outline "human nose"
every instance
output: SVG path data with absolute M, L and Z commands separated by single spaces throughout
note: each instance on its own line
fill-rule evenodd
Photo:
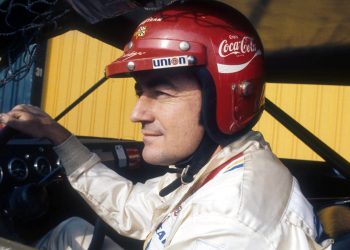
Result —
M 152 121 L 153 117 L 151 109 L 152 103 L 151 105 L 151 100 L 145 96 L 141 96 L 138 100 L 134 107 L 130 117 L 130 120 L 133 122 L 147 122 Z

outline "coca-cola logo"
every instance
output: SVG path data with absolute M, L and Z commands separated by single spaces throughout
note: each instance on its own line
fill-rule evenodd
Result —
M 251 37 L 245 36 L 241 38 L 235 35 L 230 35 L 229 38 L 222 41 L 219 46 L 219 50 L 218 52 L 221 57 L 225 57 L 229 56 L 233 54 L 238 56 L 239 55 L 243 55 L 247 53 L 255 52 L 257 51 L 257 47 L 255 43 Z

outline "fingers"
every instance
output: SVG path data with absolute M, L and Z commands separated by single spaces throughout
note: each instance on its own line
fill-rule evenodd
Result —
M 0 114 L 0 124 L 2 124 L 4 126 L 8 125 L 9 121 L 12 120 L 17 119 L 17 116 L 15 114 L 11 113 L 4 113 Z
M 10 111 L 6 113 L 0 114 L 0 123 L 11 126 L 11 125 L 16 126 L 16 123 L 20 121 L 24 121 L 33 119 L 33 116 L 38 113 L 37 108 L 34 108 L 34 106 L 28 105 L 17 105 Z
M 26 134 L 35 135 L 39 137 L 42 135 L 42 131 L 43 125 L 53 123 L 52 118 L 38 108 L 31 105 L 17 105 L 10 111 L 6 113 L 0 114 L 0 123 L 4 125 L 12 127 Z
M 22 111 L 11 111 L 3 115 L 3 119 L 6 124 L 7 125 L 11 125 L 11 123 L 15 122 L 23 117 L 24 112 Z
M 31 105 L 22 105 L 24 104 L 15 106 L 11 111 L 6 113 L 0 114 L 0 124 L 6 125 L 15 129 L 23 133 L 33 137 L 45 137 L 52 141 L 56 146 L 62 142 L 70 136 L 70 132 L 60 125 L 46 113 L 39 108 Z
M 47 114 L 43 112 L 40 108 L 29 104 L 19 104 L 21 105 L 17 105 L 9 112 L 24 112 L 29 113 L 34 115 L 43 114 L 48 116 Z
M 0 128 L 3 128 L 6 124 L 6 120 L 7 120 L 5 116 L 5 114 L 0 113 Z

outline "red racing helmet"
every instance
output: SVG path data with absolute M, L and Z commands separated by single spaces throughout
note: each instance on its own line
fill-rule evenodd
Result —
M 184 67 L 195 67 L 205 69 L 214 87 L 215 95 L 214 114 L 215 126 L 223 135 L 232 135 L 247 127 L 251 127 L 258 119 L 263 109 L 264 101 L 264 69 L 263 48 L 260 38 L 252 25 L 240 12 L 225 4 L 213 1 L 191 1 L 181 4 L 176 4 L 159 11 L 143 21 L 137 28 L 129 43 L 124 47 L 124 55 L 106 67 L 106 77 L 117 77 L 122 74 L 148 70 L 157 70 Z

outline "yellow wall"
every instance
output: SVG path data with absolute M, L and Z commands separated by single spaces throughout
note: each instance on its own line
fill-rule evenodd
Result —
M 45 86 L 42 107 L 51 115 L 55 117 L 70 104 L 96 82 L 103 77 L 105 66 L 121 55 L 121 51 L 108 45 L 102 43 L 79 32 L 72 31 L 50 40 L 48 45 L 46 69 L 45 72 Z M 134 90 L 134 85 L 132 79 L 109 79 L 103 85 L 63 118 L 60 122 L 74 133 L 80 135 L 92 135 L 102 137 L 109 137 L 129 139 L 141 139 L 138 126 L 133 124 L 129 120 L 129 115 L 132 109 L 132 105 L 136 100 L 136 96 Z
M 42 107 L 50 114 L 56 116 L 94 83 L 103 76 L 104 67 L 120 55 L 122 52 L 74 30 L 49 41 L 45 79 L 45 88 Z M 350 112 L 346 111 L 350 104 L 350 87 L 305 85 L 295 84 L 267 84 L 266 96 L 321 139 L 350 162 Z M 61 123 L 76 134 L 140 140 L 139 126 L 129 122 L 129 115 L 136 100 L 134 92 L 134 85 L 132 79 L 110 79 L 81 104 L 62 119 Z M 270 143 L 274 152 L 280 157 L 316 160 L 320 159 L 313 152 L 270 116 L 265 112 L 255 129 L 261 130 Z
M 346 111 L 350 104 L 350 87 L 338 86 L 303 85 L 301 84 L 267 84 L 266 96 L 286 112 L 333 149 L 349 161 L 350 161 L 350 132 L 349 128 L 350 122 L 350 112 Z M 280 157 L 302 159 L 317 160 L 321 159 L 314 153 L 303 143 L 280 124 L 266 112 L 265 112 L 261 120 L 255 128 L 263 132 L 265 137 L 270 143 L 274 152 Z

